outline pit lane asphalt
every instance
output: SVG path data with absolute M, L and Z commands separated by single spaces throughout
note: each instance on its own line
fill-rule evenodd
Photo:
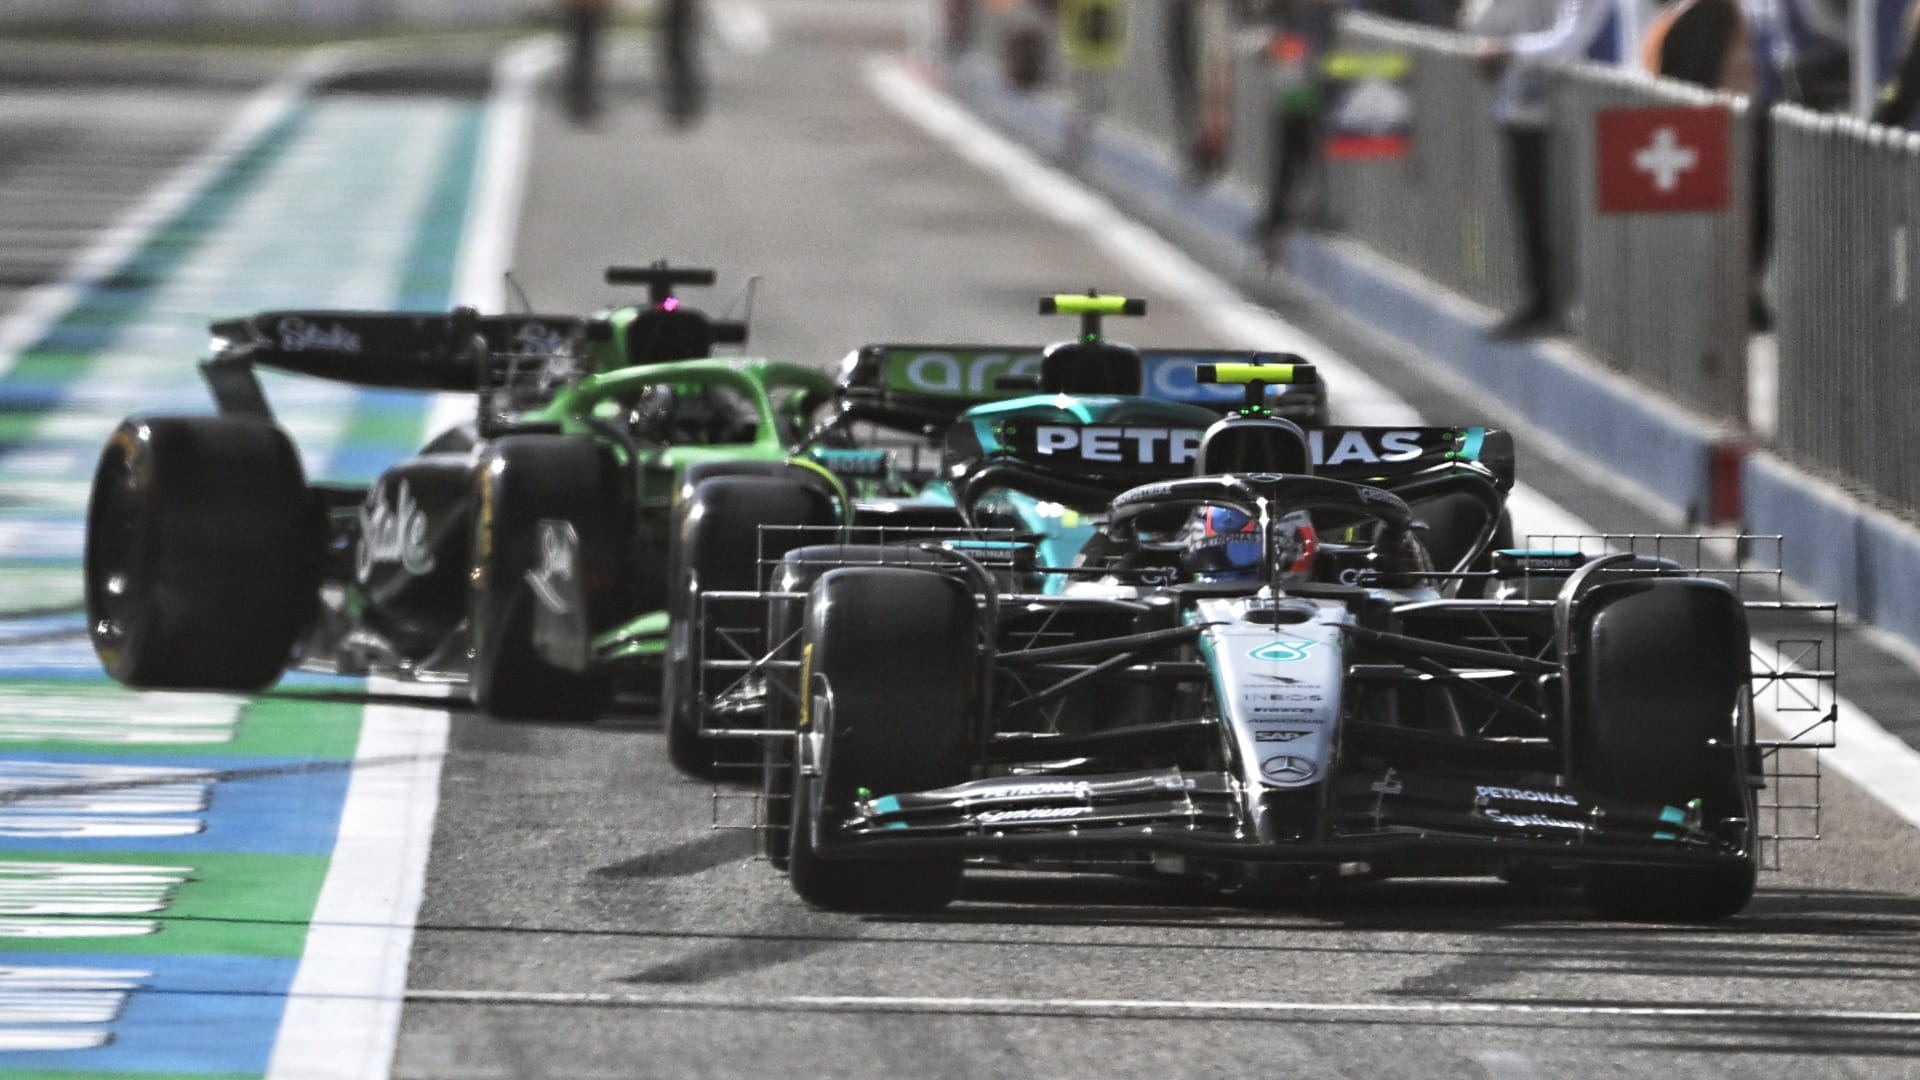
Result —
M 651 716 L 594 727 L 504 725 L 457 713 L 395 1073 L 400 1077 L 1133 1076 L 1264 1074 L 1371 1077 L 1906 1076 L 1920 1074 L 1920 835 L 1845 783 L 1829 779 L 1824 842 L 1793 847 L 1744 917 L 1704 930 L 1597 923 L 1565 896 L 1464 880 L 1385 884 L 1265 907 L 1188 903 L 1176 890 L 1096 878 L 980 877 L 951 911 L 925 919 L 860 919 L 807 911 L 737 832 L 710 831 L 709 791 L 674 776 Z M 674 133 L 660 121 L 646 68 L 621 68 L 622 91 L 598 127 L 570 128 L 548 102 L 537 126 L 516 270 L 539 309 L 578 310 L 625 298 L 597 281 L 602 264 L 665 257 L 719 267 L 718 308 L 750 274 L 763 274 L 751 352 L 827 365 L 862 340 L 1052 340 L 1070 329 L 1032 314 L 1035 295 L 1085 287 L 1145 292 L 1138 274 L 1101 256 L 1082 236 L 1038 215 L 877 102 L 860 77 L 864 55 L 904 45 L 905 5 L 884 0 L 768 0 L 772 47 L 761 55 L 714 55 L 713 111 L 699 129 Z M 1523 457 L 1532 481 L 1594 520 L 1636 528 L 1633 508 Z M 1210 344 L 1209 328 L 1157 297 L 1150 317 L 1124 329 L 1139 344 Z M 1397 385 L 1424 403 L 1474 410 L 1414 381 Z M 1351 359 L 1386 365 L 1396 359 L 1348 334 Z M 1687 1014 L 1693 1006 L 1779 1008 L 1782 1013 Z M 645 66 L 649 51 L 635 47 L 620 62 Z

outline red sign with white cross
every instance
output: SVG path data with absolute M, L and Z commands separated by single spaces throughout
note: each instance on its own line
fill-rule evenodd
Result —
M 1693 107 L 1627 107 L 1600 110 L 1596 115 L 1596 157 L 1599 210 L 1604 213 L 1723 210 L 1730 202 L 1729 150 L 1731 119 L 1728 110 L 1719 106 Z

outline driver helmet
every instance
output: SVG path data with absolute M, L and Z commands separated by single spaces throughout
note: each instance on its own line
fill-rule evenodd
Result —
M 1261 548 L 1256 518 L 1233 506 L 1202 506 L 1190 518 L 1182 538 L 1182 567 L 1205 583 L 1251 580 L 1258 576 Z M 1283 582 L 1307 580 L 1311 575 L 1318 542 L 1308 512 L 1297 510 L 1280 515 L 1270 527 L 1276 564 L 1281 568 L 1276 580 Z

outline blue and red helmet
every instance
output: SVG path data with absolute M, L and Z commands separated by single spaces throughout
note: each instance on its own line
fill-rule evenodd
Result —
M 1184 568 L 1208 582 L 1252 579 L 1258 574 L 1262 546 L 1256 518 L 1237 508 L 1226 506 L 1205 506 L 1196 510 L 1185 531 L 1182 556 Z M 1309 518 L 1303 510 L 1282 515 L 1271 526 L 1275 560 L 1282 567 L 1281 580 L 1300 580 L 1310 575 L 1318 542 Z

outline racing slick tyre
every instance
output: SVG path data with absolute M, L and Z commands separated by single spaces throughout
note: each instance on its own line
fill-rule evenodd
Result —
M 1580 783 L 1597 793 L 1682 808 L 1698 798 L 1706 827 L 1746 855 L 1736 864 L 1708 867 L 1600 866 L 1590 869 L 1584 888 L 1590 906 L 1603 918 L 1646 921 L 1706 922 L 1736 914 L 1750 901 L 1756 880 L 1752 826 L 1755 814 L 1736 739 L 1737 711 L 1749 685 L 1748 638 L 1744 608 L 1728 587 L 1712 580 L 1668 578 L 1618 582 L 1597 586 L 1582 603 L 1580 621 L 1586 659 L 1575 668 L 1574 760 Z
M 475 707 L 496 719 L 590 721 L 604 708 L 609 694 L 607 679 L 583 660 L 578 670 L 553 663 L 535 644 L 536 605 L 542 603 L 529 578 L 553 574 L 578 575 L 590 629 L 603 629 L 612 600 L 620 594 L 612 476 L 593 440 L 577 436 L 528 434 L 504 436 L 490 444 L 476 471 L 477 506 L 468 610 L 471 655 L 470 688 Z M 578 545 L 570 566 L 559 565 L 543 543 L 542 522 L 564 523 L 572 529 Z
M 819 851 L 819 834 L 840 820 L 862 789 L 882 794 L 934 789 L 969 779 L 971 725 L 978 698 L 974 599 L 960 582 L 938 573 L 909 568 L 863 567 L 831 570 L 815 584 L 809 596 L 801 671 L 809 702 L 799 721 L 801 739 L 817 738 L 817 777 L 796 770 L 788 870 L 793 890 L 811 905 L 831 910 L 864 913 L 926 911 L 944 907 L 957 895 L 963 865 L 959 856 L 875 859 L 838 857 Z
M 762 527 L 835 525 L 833 498 L 813 485 L 780 476 L 724 475 L 701 481 L 683 507 L 670 542 L 669 643 L 663 670 L 662 704 L 669 759 L 684 775 L 707 779 L 756 762 L 757 746 L 744 740 L 721 740 L 703 733 L 704 705 L 741 678 L 739 673 L 702 670 L 701 660 L 708 657 L 744 659 L 749 652 L 758 655 L 757 640 L 764 625 L 764 609 L 751 602 L 699 601 L 702 592 L 758 590 L 761 584 L 761 560 L 779 559 L 786 549 L 804 544 L 803 533 L 760 532 Z
M 807 594 L 820 576 L 837 566 L 937 566 L 943 562 L 936 554 L 905 545 L 827 544 L 802 547 L 785 553 L 767 586 L 770 592 Z M 761 781 L 761 850 L 775 870 L 784 871 L 788 869 L 788 843 L 792 820 L 793 753 L 791 739 L 768 739 L 763 750 Z M 795 731 L 798 717 L 797 705 L 798 686 L 783 688 L 768 687 L 766 727 L 778 731 Z M 804 601 L 782 601 L 775 604 L 769 617 L 770 637 L 773 643 L 785 642 L 804 622 Z M 796 642 L 782 659 L 799 660 L 801 646 Z
M 92 642 L 109 676 L 134 687 L 259 691 L 273 684 L 286 668 L 297 640 L 316 614 L 324 547 L 322 515 L 306 484 L 297 452 L 286 434 L 268 421 L 236 417 L 155 417 L 128 419 L 111 436 L 96 470 L 87 517 L 84 563 L 84 592 Z

